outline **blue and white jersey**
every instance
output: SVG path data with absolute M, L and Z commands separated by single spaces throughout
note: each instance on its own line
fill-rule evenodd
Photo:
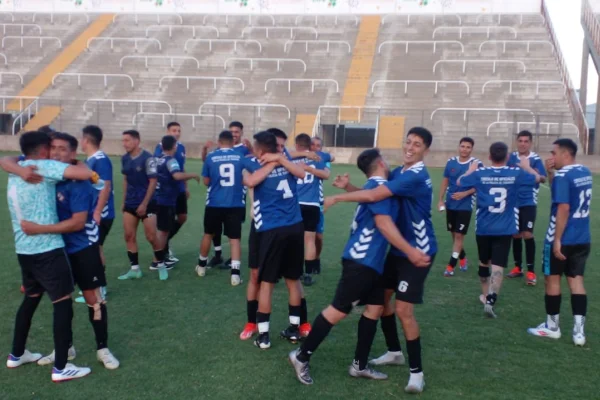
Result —
M 157 163 L 155 158 L 146 150 L 142 150 L 140 154 L 133 158 L 128 154 L 122 155 L 122 174 L 126 176 L 127 182 L 125 205 L 126 208 L 137 208 L 142 202 L 146 195 L 149 184 L 149 179 L 157 178 Z
M 181 142 L 177 142 L 176 147 L 176 151 L 174 157 L 179 165 L 179 169 L 181 172 L 185 172 L 186 152 L 185 146 Z M 154 157 L 158 159 L 164 155 L 162 147 L 162 143 L 158 143 L 155 149 Z M 185 193 L 186 189 L 185 182 L 183 181 L 179 181 L 177 182 L 180 193 Z
M 539 182 L 532 187 L 528 186 L 522 186 L 518 191 L 517 207 L 533 206 L 537 206 L 539 191 Z M 542 176 L 547 176 L 542 159 L 535 152 L 530 152 L 529 156 L 528 156 L 531 168 L 537 171 Z M 510 167 L 516 167 L 520 164 L 519 153 L 517 152 L 512 152 L 509 158 L 508 165 Z
M 433 198 L 433 192 L 432 183 L 428 172 L 423 162 L 419 162 L 404 170 L 400 166 L 390 173 L 389 181 L 384 185 L 395 195 L 400 197 L 399 202 L 400 209 L 396 224 L 401 234 L 410 245 L 431 256 L 437 253 L 437 242 L 431 218 L 431 206 Z M 406 257 L 404 253 L 393 247 L 391 252 L 397 256 Z
M 479 167 L 483 167 L 481 161 L 473 157 L 465 162 L 460 162 L 460 157 L 451 157 L 447 163 L 444 172 L 444 178 L 448 178 L 448 187 L 446 193 L 445 205 L 448 210 L 467 211 L 472 211 L 473 205 L 475 199 L 475 195 L 468 196 L 461 200 L 453 200 L 452 197 L 455 193 L 467 191 L 472 188 L 458 186 L 457 182 L 458 178 L 466 173 L 472 163 L 477 163 Z
M 476 188 L 477 203 L 476 218 L 476 234 L 483 236 L 503 236 L 516 234 L 519 230 L 519 211 L 517 199 L 517 193 L 523 187 L 532 189 L 536 182 L 535 176 L 517 167 L 502 166 L 504 167 L 489 167 L 481 168 L 460 180 L 460 186 Z
M 94 210 L 97 200 L 98 192 L 89 181 L 78 181 L 71 180 L 60 182 L 56 186 L 57 211 L 59 221 L 64 221 L 70 219 L 74 213 L 87 212 L 85 227 L 79 231 L 65 234 L 62 235 L 65 243 L 65 249 L 68 254 L 76 253 L 99 242 L 99 228 L 93 217 Z
M 178 160 L 172 156 L 162 155 L 157 161 L 157 185 L 155 197 L 157 205 L 170 206 L 175 206 L 178 195 L 180 191 L 179 181 L 175 180 L 173 176 L 176 172 L 182 172 Z
M 263 182 L 254 187 L 254 195 L 253 210 L 254 222 L 257 232 L 262 232 L 285 226 L 291 226 L 301 222 L 302 218 L 296 193 L 297 179 L 283 167 L 276 167 Z M 255 158 L 244 158 L 244 168 L 252 173 L 261 168 L 259 161 Z
M 206 178 L 210 178 L 210 183 L 207 190 L 207 195 L 206 206 L 222 208 L 241 208 L 245 207 L 245 199 L 246 189 L 243 184 L 244 157 L 241 152 L 232 148 L 218 149 L 208 155 L 203 166 L 202 176 Z
M 249 155 L 250 154 L 250 150 L 243 143 L 239 143 L 241 144 L 234 145 L 233 150 L 238 153 L 241 154 L 242 157 L 245 157 Z
M 101 219 L 111 220 L 115 218 L 114 195 L 113 166 L 110 159 L 104 152 L 99 150 L 86 160 L 87 166 L 93 171 L 97 173 L 102 180 L 107 181 L 111 181 L 111 192 L 107 203 L 101 213 Z
M 331 160 L 332 158 L 330 153 L 320 151 L 316 153 L 321 157 L 321 161 L 325 163 L 325 168 L 331 170 Z M 323 185 L 321 185 L 320 198 L 320 204 L 321 210 L 323 210 L 324 198 Z
M 557 171 L 552 182 L 552 202 L 549 226 L 546 234 L 545 243 L 552 244 L 555 238 L 556 224 L 556 216 L 559 204 L 569 204 L 569 217 L 561 239 L 561 245 L 568 245 L 587 244 L 591 242 L 590 225 L 590 208 L 592 197 L 592 176 L 588 168 L 579 164 L 564 166 L 561 170 Z
M 304 205 L 319 207 L 321 206 L 323 197 L 323 180 L 310 173 L 306 172 L 304 179 L 297 179 L 297 192 L 299 200 L 299 204 Z M 295 163 L 303 163 L 318 170 L 324 170 L 326 167 L 324 162 L 320 161 L 314 161 L 307 158 L 298 158 L 291 161 Z
M 374 203 L 359 203 L 355 212 L 351 228 L 350 236 L 344 250 L 343 255 L 344 259 L 353 261 L 373 269 L 381 275 L 383 272 L 384 261 L 389 243 L 377 228 L 375 220 L 375 215 L 386 215 L 391 217 L 395 221 L 398 215 L 399 202 L 394 198 L 390 198 Z M 373 189 L 387 182 L 384 178 L 375 176 L 369 178 L 363 187 L 366 190 Z

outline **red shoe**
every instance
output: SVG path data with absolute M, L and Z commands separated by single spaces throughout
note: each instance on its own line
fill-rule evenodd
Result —
M 512 278 L 523 277 L 523 273 L 521 268 L 516 266 L 511 270 L 511 272 L 505 276 L 508 278 Z
M 526 284 L 531 286 L 535 286 L 537 282 L 536 275 L 534 272 L 529 271 L 526 275 Z
M 21 285 L 20 288 L 20 292 L 24 294 L 25 293 L 25 289 L 23 285 Z
M 454 268 L 452 266 L 448 265 L 445 270 L 444 272 L 444 276 L 447 277 L 455 276 L 454 275 Z
M 258 332 L 257 328 L 257 324 L 253 323 L 247 323 L 244 328 L 240 335 L 240 339 L 243 340 L 247 340 L 251 338 Z
M 310 323 L 306 322 L 308 323 L 301 324 L 299 328 L 301 337 L 307 337 L 310 333 L 312 328 Z

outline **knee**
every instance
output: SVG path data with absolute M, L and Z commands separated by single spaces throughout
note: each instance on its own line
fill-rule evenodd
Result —
M 414 319 L 413 306 L 412 304 L 401 302 L 397 302 L 396 307 L 396 313 L 400 320 L 405 321 Z
M 384 307 L 382 304 L 381 306 L 377 305 L 367 305 L 363 314 L 366 317 L 373 320 L 376 320 L 380 318 L 384 311 Z
M 146 231 L 145 236 L 147 240 L 147 241 L 153 244 L 157 243 L 157 237 L 156 233 L 152 232 L 147 232 Z
M 124 236 L 126 242 L 128 243 L 135 242 L 136 238 L 135 232 L 133 232 L 125 231 Z
M 250 276 L 250 282 L 253 284 L 258 286 L 259 282 L 258 281 L 258 269 L 251 269 Z

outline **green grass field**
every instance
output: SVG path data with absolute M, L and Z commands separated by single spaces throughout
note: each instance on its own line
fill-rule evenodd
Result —
M 0 399 L 227 399 L 341 399 L 410 398 L 403 392 L 408 376 L 408 366 L 382 368 L 391 379 L 381 382 L 356 380 L 348 376 L 347 368 L 353 358 L 358 314 L 353 314 L 334 329 L 312 360 L 313 387 L 306 387 L 297 382 L 286 356 L 293 347 L 275 334 L 287 325 L 287 293 L 282 283 L 276 288 L 272 320 L 272 349 L 260 352 L 250 341 L 242 342 L 237 338 L 246 318 L 245 285 L 236 288 L 230 287 L 228 271 L 212 270 L 202 279 L 194 273 L 202 227 L 205 189 L 194 182 L 191 186 L 190 213 L 188 221 L 172 245 L 180 261 L 166 282 L 159 282 L 157 273 L 147 270 L 152 254 L 140 228 L 140 258 L 145 276 L 141 281 L 117 281 L 117 276 L 129 268 L 119 215 L 106 244 L 108 282 L 109 347 L 122 363 L 116 371 L 105 370 L 96 360 L 93 335 L 85 305 L 75 305 L 74 337 L 78 355 L 75 363 L 92 367 L 92 376 L 78 381 L 57 385 L 50 381 L 50 368 L 28 365 L 14 370 L 0 369 Z M 538 287 L 526 287 L 523 281 L 506 281 L 497 306 L 499 317 L 496 321 L 484 318 L 479 300 L 479 281 L 477 276 L 474 228 L 469 234 L 466 249 L 472 268 L 450 279 L 442 276 L 451 245 L 442 214 L 435 212 L 434 219 L 440 250 L 427 284 L 425 304 L 417 308 L 416 313 L 421 326 L 426 387 L 423 399 L 598 399 L 597 374 L 600 353 L 596 347 L 600 331 L 599 272 L 595 261 L 600 251 L 592 248 L 586 280 L 589 299 L 587 332 L 588 344 L 583 348 L 574 348 L 571 337 L 572 320 L 568 290 L 563 297 L 562 320 L 563 338 L 557 341 L 541 339 L 526 335 L 526 329 L 542 322 L 545 317 L 543 301 L 543 278 L 538 274 Z M 355 206 L 343 203 L 326 214 L 325 250 L 322 257 L 323 273 L 315 286 L 306 289 L 310 321 L 332 300 L 339 275 L 341 255 Z M 11 349 L 14 316 L 23 296 L 19 293 L 20 273 L 15 254 L 5 196 L 0 197 L 0 223 L 5 227 L 0 234 L 0 250 L 5 258 L 0 274 L 0 289 L 4 296 L 0 309 L 0 349 L 5 356 Z M 40 306 L 33 321 L 28 348 L 46 354 L 53 349 L 50 301 L 44 300 Z M 537 234 L 540 241 L 548 224 L 549 190 L 541 188 Z M 351 172 L 355 184 L 365 180 L 354 166 L 334 166 L 333 174 Z M 591 214 L 594 238 L 600 233 L 600 207 L 594 207 Z M 371 355 L 379 356 L 386 349 L 382 334 L 378 332 Z M 442 170 L 431 169 L 436 199 Z M 115 167 L 115 198 L 121 200 L 121 179 Z M 201 162 L 190 159 L 187 170 L 201 171 Z M 2 192 L 7 182 L 4 173 L 0 178 Z M 338 190 L 326 184 L 326 194 Z M 244 251 L 243 277 L 247 276 Z

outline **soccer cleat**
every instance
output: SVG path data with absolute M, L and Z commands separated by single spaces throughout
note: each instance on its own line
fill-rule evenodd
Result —
M 223 260 L 222 257 L 213 256 L 210 260 L 207 265 L 207 268 L 211 268 L 219 266 L 223 264 Z
M 349 367 L 348 372 L 350 376 L 357 378 L 366 378 L 374 380 L 384 380 L 388 379 L 388 375 L 383 373 L 379 372 L 367 367 L 361 370 L 359 368 L 358 362 L 354 361 Z
M 466 272 L 468 269 L 468 259 L 466 258 L 459 260 L 459 265 L 460 269 L 462 272 Z
M 405 365 L 405 357 L 401 351 L 397 352 L 393 352 L 387 351 L 386 353 L 378 358 L 370 360 L 369 364 L 378 366 L 393 365 Z
M 560 328 L 552 329 L 548 328 L 547 323 L 543 323 L 535 328 L 529 328 L 527 331 L 529 334 L 540 337 L 545 337 L 555 339 L 560 339 L 561 335 Z
M 514 278 L 523 277 L 523 273 L 521 268 L 516 266 L 510 271 L 510 273 L 505 276 L 508 278 Z
M 530 271 L 526 273 L 526 284 L 531 286 L 535 286 L 537 282 L 536 275 L 534 272 Z
M 142 278 L 142 273 L 141 269 L 130 269 L 128 272 L 118 277 L 118 280 L 127 280 L 138 279 Z
M 43 366 L 54 364 L 55 360 L 55 352 L 53 349 L 52 353 L 47 356 L 40 358 L 37 362 L 38 365 Z M 76 356 L 76 352 L 75 347 L 71 346 L 68 351 L 68 361 L 70 361 L 74 360 Z
M 584 346 L 586 342 L 586 338 L 583 332 L 575 332 L 574 330 L 573 335 L 573 341 L 575 346 L 579 346 L 583 347 Z
M 258 337 L 254 340 L 254 345 L 263 350 L 270 349 L 271 345 L 268 332 L 264 332 L 266 333 L 259 333 Z
M 484 306 L 484 312 L 487 317 L 492 318 L 497 318 L 497 316 L 494 310 L 494 306 L 491 304 L 487 304 L 487 302 Z
M 165 259 L 165 265 L 166 265 L 168 270 L 172 269 L 173 268 L 175 264 L 179 262 L 179 259 L 176 258 L 172 256 L 167 256 Z
M 241 284 L 242 282 L 240 275 L 234 274 L 232 274 L 231 277 L 231 285 L 233 286 L 237 286 Z
M 57 383 L 67 381 L 84 377 L 91 373 L 91 369 L 84 367 L 78 367 L 68 362 L 63 370 L 59 370 L 53 367 L 51 377 L 53 382 Z
M 108 348 L 104 348 L 97 351 L 97 358 L 99 362 L 103 363 L 103 364 L 106 369 L 113 370 L 118 368 L 120 364 L 120 362 L 114 356 L 110 351 Z
M 197 265 L 195 268 L 195 270 L 198 276 L 203 277 L 206 275 L 206 268 L 208 267 L 204 267 Z
M 240 334 L 240 339 L 243 340 L 247 340 L 251 338 L 258 332 L 257 325 L 256 323 L 252 323 L 248 322 L 244 327 L 243 331 Z
M 159 263 L 157 262 L 152 262 L 149 268 L 152 271 L 158 271 L 159 269 Z M 165 259 L 165 265 L 167 270 L 169 270 L 173 269 L 175 263 L 169 263 L 168 259 Z
M 75 298 L 75 302 L 79 304 L 86 304 L 86 301 L 84 297 L 82 296 Z
M 422 393 L 425 385 L 423 372 L 415 373 L 411 372 L 408 384 L 405 388 L 405 393 L 417 394 Z
M 301 349 L 297 349 L 290 352 L 288 358 L 295 371 L 297 379 L 303 384 L 308 385 L 313 384 L 313 380 L 310 375 L 310 369 L 309 362 L 302 362 L 298 360 L 297 356 L 300 350 Z
M 167 255 L 167 259 L 171 260 L 174 264 L 175 263 L 179 262 L 179 260 L 174 254 L 170 248 Z
M 281 338 L 287 339 L 290 343 L 295 344 L 297 344 L 301 337 L 299 327 L 293 325 L 289 325 L 286 329 L 281 331 L 280 334 Z
M 306 323 L 301 324 L 299 328 L 300 334 L 301 337 L 303 338 L 308 337 L 308 336 L 310 333 L 312 328 L 310 323 L 306 322 Z
M 226 270 L 231 269 L 231 258 L 230 258 L 219 266 L 219 270 L 220 269 Z
M 306 286 L 311 286 L 316 283 L 311 274 L 304 274 L 303 279 L 303 285 Z
M 168 271 L 166 267 L 163 263 L 163 267 L 159 267 L 158 272 L 159 270 L 159 278 L 161 281 L 165 281 L 168 280 Z
M 452 266 L 448 265 L 445 270 L 444 272 L 444 276 L 446 277 L 450 277 L 454 276 L 454 268 Z
M 11 354 L 8 355 L 7 362 L 7 368 L 16 368 L 22 365 L 36 362 L 42 358 L 42 354 L 38 353 L 32 353 L 27 350 L 25 350 L 22 356 L 18 357 Z

